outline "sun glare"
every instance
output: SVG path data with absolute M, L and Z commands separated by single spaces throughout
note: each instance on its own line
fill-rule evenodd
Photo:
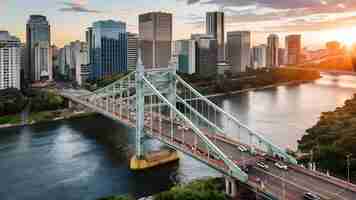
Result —
M 340 29 L 333 30 L 329 31 L 326 31 L 321 34 L 322 37 L 324 42 L 326 42 L 334 40 L 341 42 L 342 44 L 348 46 L 346 47 L 351 47 L 355 42 L 356 44 L 356 36 L 355 38 L 356 32 L 356 25 L 355 27 Z

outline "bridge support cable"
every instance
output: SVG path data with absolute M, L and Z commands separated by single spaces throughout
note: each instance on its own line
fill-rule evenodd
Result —
M 277 155 L 284 158 L 288 162 L 293 164 L 297 164 L 296 159 L 290 155 L 284 150 L 279 147 L 268 140 L 256 131 L 251 130 L 251 129 L 242 123 L 238 120 L 231 114 L 225 111 L 202 95 L 197 91 L 193 88 L 180 77 L 177 75 L 178 88 L 182 88 L 184 87 L 193 94 L 186 102 L 190 101 L 191 102 L 195 102 L 194 109 L 198 112 L 200 111 L 197 102 L 199 101 L 206 105 L 210 107 L 214 110 L 215 109 L 219 115 L 218 117 L 222 119 L 227 119 L 221 121 L 229 121 L 233 124 L 219 125 L 215 122 L 211 122 L 222 129 L 227 135 L 227 130 L 233 130 L 239 129 L 238 134 L 241 141 L 247 139 L 244 143 L 249 143 L 251 144 L 250 148 L 253 153 L 257 150 L 260 152 L 266 152 L 272 156 Z M 180 93 L 182 90 L 176 94 L 182 98 L 186 95 Z M 257 140 L 257 144 L 252 143 L 253 139 Z M 237 135 L 233 132 L 228 135 Z M 183 92 L 185 91 L 183 88 Z M 251 139 L 249 138 L 251 135 Z
M 142 77 L 144 82 L 153 92 L 160 99 L 166 104 L 168 108 L 170 113 L 173 113 L 178 117 L 183 120 L 183 122 L 187 124 L 193 132 L 196 137 L 196 140 L 201 139 L 202 143 L 207 145 L 210 150 L 215 152 L 217 156 L 221 159 L 228 169 L 227 173 L 234 177 L 243 182 L 247 182 L 248 178 L 248 175 L 244 172 L 231 160 L 202 132 L 199 128 L 195 126 L 195 124 L 179 111 L 176 107 L 177 106 L 172 105 L 170 101 L 164 97 L 146 77 Z M 196 154 L 200 154 L 204 157 L 206 152 L 201 152 L 198 142 L 194 142 Z M 173 123 L 174 118 L 173 120 L 172 118 L 169 122 L 168 126 Z M 173 135 L 176 129 L 171 129 Z

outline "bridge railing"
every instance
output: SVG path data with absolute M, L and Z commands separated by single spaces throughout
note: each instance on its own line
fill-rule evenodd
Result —
M 166 143 L 191 155 L 199 158 L 204 162 L 216 168 L 223 170 L 227 173 L 243 182 L 246 182 L 248 178 L 247 174 L 240 169 L 221 149 L 216 146 L 213 142 L 204 132 L 201 128 L 196 126 L 187 115 L 182 113 L 177 106 L 160 92 L 150 81 L 147 77 L 143 78 L 145 86 L 153 92 L 151 96 L 145 96 L 145 104 L 150 106 L 145 106 L 145 128 L 145 132 L 159 138 Z
M 294 158 L 285 151 L 264 137 L 258 132 L 251 129 L 247 126 L 241 122 L 234 116 L 230 113 L 224 110 L 208 99 L 201 94 L 187 83 L 180 77 L 177 74 L 177 98 L 197 116 L 199 116 L 199 126 L 211 130 L 216 134 L 229 138 L 233 138 L 239 142 L 239 143 L 247 145 L 252 153 L 267 153 L 271 156 L 278 156 L 283 158 L 284 160 L 293 164 L 297 164 L 296 158 Z

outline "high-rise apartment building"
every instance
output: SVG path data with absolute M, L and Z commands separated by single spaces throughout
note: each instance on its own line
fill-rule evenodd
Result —
M 168 13 L 158 12 L 152 12 L 148 13 L 139 15 L 139 32 L 140 44 L 142 52 L 142 57 L 143 65 L 147 68 L 161 68 L 168 67 L 169 62 L 171 58 L 172 44 L 172 14 Z
M 251 35 L 249 31 L 236 31 L 232 32 L 228 32 L 227 35 L 227 46 L 228 51 L 227 53 L 228 57 L 228 61 L 229 61 L 232 67 L 232 71 L 233 73 L 246 72 L 247 67 L 249 67 L 251 63 L 250 61 L 251 55 L 250 56 L 251 42 Z
M 257 69 L 266 67 L 267 55 L 267 46 L 265 45 L 261 45 L 253 47 L 252 54 L 252 65 L 254 69 Z
M 51 44 L 50 25 L 45 16 L 39 15 L 31 15 L 27 23 L 26 41 L 27 47 L 27 65 L 25 69 L 25 80 L 33 82 L 40 81 L 40 76 L 38 76 L 39 68 L 44 68 L 40 64 L 42 61 L 34 59 L 41 57 L 35 55 L 35 47 L 44 46 L 46 42 L 50 46 Z M 51 48 L 45 48 L 49 51 L 43 54 L 50 56 L 51 54 Z M 53 66 L 47 66 L 51 68 Z
M 40 41 L 42 42 L 37 42 L 34 46 L 34 52 L 33 56 L 34 64 L 34 70 L 32 75 L 34 81 L 52 81 L 53 79 L 53 75 L 52 54 L 52 50 L 50 44 L 46 41 Z
M 67 80 L 70 80 L 75 81 L 78 85 L 82 85 L 83 83 L 89 79 L 90 71 L 90 67 L 89 62 L 90 64 L 89 51 L 88 44 L 84 42 L 78 41 L 74 41 L 69 44 L 70 45 L 65 45 L 64 48 L 60 49 L 59 60 L 59 64 L 60 72 L 61 76 Z
M 127 49 L 128 57 L 128 70 L 131 71 L 132 71 L 136 69 L 136 67 L 138 56 L 139 41 L 138 34 L 132 33 L 128 33 L 128 51 Z
M 285 65 L 287 63 L 286 60 L 286 50 L 283 48 L 279 48 L 278 51 L 278 64 L 281 65 Z
M 202 34 L 193 34 L 191 37 L 192 40 L 195 40 L 196 46 L 196 71 L 199 75 L 207 77 L 212 76 L 217 74 L 218 52 L 218 46 L 217 41 L 214 36 L 210 35 Z
M 187 74 L 194 74 L 196 71 L 196 63 L 197 55 L 196 57 L 197 51 L 197 44 L 195 40 L 179 40 L 175 42 L 175 55 L 177 58 L 177 71 Z
M 89 51 L 90 59 L 90 79 L 96 80 L 111 76 L 117 73 L 127 72 L 127 42 L 126 23 L 119 21 L 108 20 L 106 21 L 100 21 L 94 22 L 92 27 L 88 29 L 86 33 L 87 39 L 89 41 L 90 53 Z
M 206 34 L 211 35 L 213 35 L 216 40 L 217 40 L 218 46 L 218 61 L 225 61 L 225 40 L 224 21 L 224 12 L 208 12 L 206 15 Z
M 21 44 L 19 39 L 15 37 L 10 35 L 7 31 L 0 31 L 0 89 L 13 88 L 21 89 L 20 81 L 21 77 L 20 75 L 21 65 Z
M 288 65 L 295 65 L 300 63 L 301 56 L 302 52 L 301 39 L 301 35 L 287 35 L 285 43 L 287 53 L 286 51 L 287 57 L 286 55 Z
M 278 59 L 278 54 L 279 42 L 279 38 L 277 35 L 273 34 L 272 34 L 268 36 L 267 43 L 267 67 L 277 67 L 279 66 Z

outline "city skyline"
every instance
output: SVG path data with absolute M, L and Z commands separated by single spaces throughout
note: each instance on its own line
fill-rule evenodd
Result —
M 205 12 L 220 10 L 223 5 L 226 19 L 225 32 L 244 30 L 250 30 L 252 34 L 252 45 L 262 44 L 270 33 L 276 33 L 282 38 L 289 34 L 302 33 L 304 45 L 311 48 L 325 47 L 325 42 L 332 40 L 338 40 L 349 45 L 356 40 L 352 37 L 356 31 L 353 24 L 356 20 L 356 7 L 351 4 L 355 1 L 334 0 L 322 1 L 304 1 L 300 0 L 291 2 L 269 1 L 258 0 L 242 2 L 224 1 L 197 1 L 175 0 L 153 3 L 149 1 L 142 2 L 135 0 L 128 2 L 108 0 L 105 5 L 96 0 L 76 0 L 61 2 L 47 2 L 43 0 L 38 0 L 30 3 L 21 0 L 14 2 L 6 1 L 0 2 L 0 9 L 4 14 L 0 23 L 0 30 L 7 30 L 25 41 L 25 23 L 30 14 L 44 14 L 52 25 L 53 44 L 60 46 L 77 39 L 84 41 L 85 37 L 84 31 L 93 21 L 110 19 L 128 22 L 128 32 L 138 33 L 138 15 L 146 12 L 155 11 L 169 12 L 173 14 L 173 40 L 189 38 L 191 33 L 205 33 Z

